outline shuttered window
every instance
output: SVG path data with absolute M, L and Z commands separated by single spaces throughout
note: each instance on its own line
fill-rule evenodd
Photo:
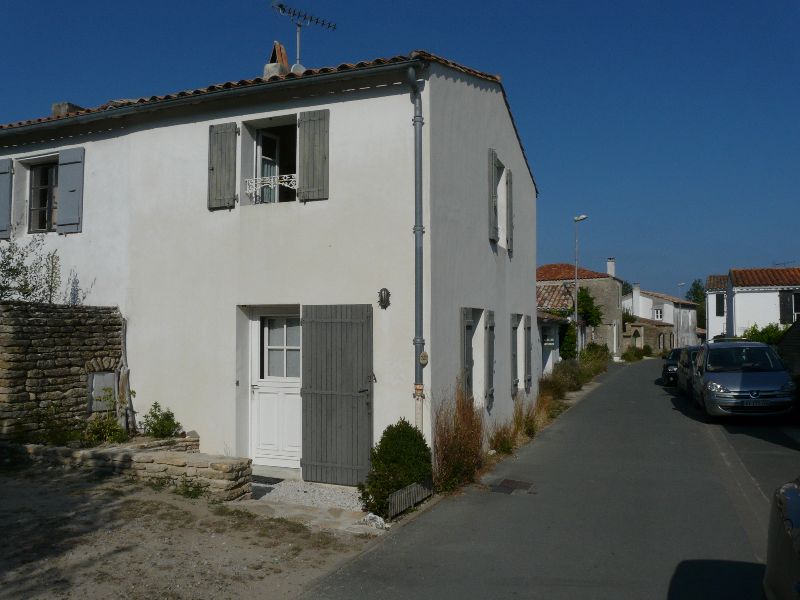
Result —
M 56 226 L 56 231 L 60 234 L 78 233 L 82 231 L 83 196 L 84 188 L 84 148 L 72 148 L 59 152 L 57 180 L 57 200 L 54 204 L 52 219 Z
M 513 186 L 512 173 L 510 169 L 506 169 L 506 247 L 509 253 L 513 252 L 513 230 L 514 226 L 513 205 Z
M 298 118 L 299 155 L 297 199 L 303 202 L 310 201 L 327 200 L 329 196 L 329 132 L 330 110 L 318 110 L 301 113 Z
M 209 126 L 209 130 L 208 193 L 208 210 L 233 209 L 237 200 L 236 187 L 236 157 L 238 126 L 233 122 Z
M 495 394 L 494 388 L 495 340 L 495 329 L 494 312 L 488 309 L 485 313 L 485 395 L 488 406 L 493 402 Z
M 717 317 L 723 317 L 725 314 L 725 295 L 722 293 L 715 293 L 716 307 L 716 311 L 715 313 Z
M 12 193 L 13 161 L 9 158 L 4 159 L 0 159 L 0 239 L 10 239 L 11 231 L 11 203 Z
M 490 148 L 488 152 L 488 237 L 491 242 L 499 242 L 498 213 L 498 194 L 499 176 L 497 167 L 498 163 L 497 153 L 494 149 Z
M 526 392 L 530 392 L 532 385 L 532 341 L 531 316 L 527 315 L 524 318 L 524 325 L 525 329 L 524 336 L 524 351 L 525 385 Z
M 518 330 L 521 319 L 521 315 L 517 314 L 511 314 L 511 327 L 510 331 L 511 335 L 510 350 L 510 355 L 512 391 L 512 398 L 516 393 L 519 386 L 518 350 Z
M 779 315 L 781 324 L 791 324 L 793 321 L 793 295 L 791 291 L 785 290 L 779 292 Z
M 460 313 L 460 381 L 465 396 L 469 398 L 473 395 L 473 369 L 474 365 L 473 352 L 473 342 L 475 330 L 475 322 L 474 309 L 470 308 L 461 308 Z

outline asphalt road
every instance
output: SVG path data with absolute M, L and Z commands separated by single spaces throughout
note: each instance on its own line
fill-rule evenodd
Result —
M 672 390 L 657 385 L 662 362 L 651 360 L 613 369 L 596 388 L 511 459 L 502 463 L 482 482 L 488 485 L 470 487 L 462 495 L 446 498 L 390 534 L 369 551 L 316 584 L 306 594 L 307 599 L 510 598 L 575 599 L 740 599 L 760 598 L 770 494 L 777 485 L 800 475 L 800 446 L 797 427 L 750 421 L 710 425 Z M 509 486 L 490 487 L 508 479 L 532 484 L 529 490 L 502 493 Z

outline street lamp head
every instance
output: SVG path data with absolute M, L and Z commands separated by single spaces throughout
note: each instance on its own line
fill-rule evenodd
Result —
M 589 217 L 588 216 L 584 214 L 580 214 L 582 215 L 576 216 L 573 219 L 576 223 L 587 219 Z

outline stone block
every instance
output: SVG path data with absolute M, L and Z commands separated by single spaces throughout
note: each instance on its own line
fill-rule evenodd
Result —
M 160 464 L 154 463 L 146 464 L 145 470 L 150 473 L 165 473 L 167 469 L 167 465 Z
M 181 456 L 169 453 L 157 454 L 156 460 L 160 463 L 174 466 L 185 467 L 187 463 L 185 456 Z

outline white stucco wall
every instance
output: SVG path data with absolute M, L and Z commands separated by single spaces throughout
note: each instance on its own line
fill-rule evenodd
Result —
M 717 293 L 721 293 L 723 292 L 712 291 L 706 293 L 706 319 L 707 339 L 710 340 L 715 336 L 722 335 L 726 332 L 726 316 L 716 316 L 716 299 Z
M 733 288 L 732 305 L 728 315 L 729 323 L 728 332 L 733 335 L 741 336 L 748 327 L 756 325 L 760 328 L 772 323 L 780 323 L 779 294 L 778 290 L 764 290 L 742 289 Z
M 486 416 L 489 424 L 510 419 L 512 409 L 510 353 L 511 313 L 530 315 L 532 328 L 533 398 L 541 375 L 541 349 L 536 322 L 535 268 L 536 262 L 536 201 L 534 184 L 526 164 L 499 86 L 433 65 L 429 74 L 430 104 L 425 127 L 430 137 L 430 174 L 429 178 L 430 218 L 426 224 L 429 243 L 426 261 L 429 265 L 430 313 L 430 344 L 431 362 L 426 371 L 433 402 L 452 392 L 459 372 L 460 306 L 488 309 L 495 311 L 495 400 Z M 503 244 L 493 245 L 488 238 L 488 197 L 487 164 L 489 148 L 494 148 L 502 162 L 513 174 L 514 250 L 510 256 Z M 476 402 L 481 405 L 483 389 L 476 380 Z M 483 360 L 483 343 L 475 354 L 476 366 Z

